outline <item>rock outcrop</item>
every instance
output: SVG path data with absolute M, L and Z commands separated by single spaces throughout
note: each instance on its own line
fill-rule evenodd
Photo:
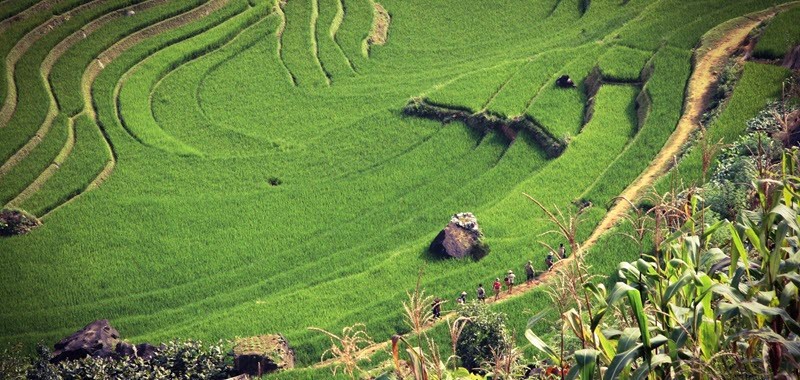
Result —
M 158 352 L 159 348 L 146 343 L 135 345 L 121 340 L 119 333 L 115 328 L 111 326 L 108 320 L 103 319 L 94 321 L 55 344 L 51 362 L 55 363 L 63 361 L 80 359 L 88 356 L 96 358 L 107 358 L 138 357 L 149 361 Z
M 294 367 L 295 359 L 295 353 L 289 346 L 287 340 L 280 334 L 266 335 L 244 338 L 237 340 L 233 350 L 234 356 L 234 369 L 236 372 L 253 376 L 260 376 L 264 374 Z
M 565 88 L 572 88 L 576 87 L 576 86 L 573 80 L 567 75 L 563 75 L 557 79 L 556 83 L 558 87 Z
M 41 222 L 34 216 L 23 211 L 15 209 L 2 209 L 0 212 L 0 236 L 8 236 L 19 235 L 27 233 L 41 224 Z
M 74 360 L 83 358 L 89 356 L 103 358 L 111 357 L 115 354 L 115 350 L 120 340 L 120 336 L 117 330 L 110 325 L 108 320 L 103 319 L 94 321 L 78 331 L 56 343 L 51 362 L 55 363 L 65 360 Z
M 781 66 L 791 70 L 800 70 L 800 45 L 797 45 L 787 53 L 782 62 Z
M 485 245 L 482 240 L 483 235 L 481 231 L 476 218 L 472 213 L 466 212 L 456 214 L 451 218 L 450 222 L 437 236 L 430 245 L 430 251 L 434 253 L 449 257 L 460 259 L 469 256 L 475 259 L 479 259 L 488 254 L 488 249 Z

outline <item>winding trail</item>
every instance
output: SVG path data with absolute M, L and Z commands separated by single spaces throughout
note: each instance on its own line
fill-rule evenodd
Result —
M 669 170 L 670 166 L 692 134 L 699 126 L 699 121 L 707 105 L 714 86 L 718 78 L 718 70 L 746 39 L 751 30 L 763 21 L 772 17 L 780 11 L 800 3 L 792 2 L 741 17 L 743 21 L 725 32 L 715 41 L 710 42 L 701 55 L 695 50 L 696 62 L 687 86 L 683 114 L 671 136 L 644 172 L 626 188 L 620 196 L 633 201 L 640 198 L 653 184 L 658 178 Z M 590 236 L 581 246 L 576 254 L 584 254 L 594 246 L 602 235 L 616 225 L 631 208 L 628 202 L 618 201 L 609 210 Z M 514 288 L 519 289 L 512 293 L 503 292 L 496 301 L 489 297 L 487 304 L 502 302 L 521 296 L 549 279 L 551 272 L 545 272 L 532 285 L 520 284 Z M 360 350 L 355 356 L 359 359 L 368 358 L 378 351 L 390 348 L 391 341 L 375 343 Z M 455 316 L 455 312 L 450 312 L 441 319 L 427 327 L 426 331 L 445 321 L 451 321 Z M 339 363 L 334 358 L 313 365 L 312 368 L 320 368 Z M 562 265 L 572 260 L 573 255 L 566 259 L 555 264 Z

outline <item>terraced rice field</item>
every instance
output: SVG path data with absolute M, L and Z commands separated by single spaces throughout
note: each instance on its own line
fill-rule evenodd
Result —
M 172 338 L 222 339 L 276 332 L 284 333 L 298 353 L 301 366 L 317 361 L 328 340 L 305 329 L 311 325 L 333 330 L 362 321 L 377 341 L 406 330 L 399 307 L 422 267 L 426 292 L 450 298 L 531 259 L 541 268 L 545 253 L 537 241 L 558 244 L 556 237 L 540 235 L 550 227 L 522 192 L 565 211 L 592 202 L 581 236 L 588 237 L 611 203 L 647 166 L 667 140 L 680 119 L 695 46 L 703 34 L 722 22 L 783 3 L 777 0 L 697 1 L 510 0 L 503 5 L 445 0 L 433 3 L 392 0 L 193 0 L 189 1 L 137 0 L 0 1 L 0 157 L 0 202 L 42 216 L 45 225 L 29 235 L 0 239 L 0 342 L 53 342 L 94 319 L 107 318 L 130 340 L 155 342 Z M 402 109 L 412 97 L 449 108 L 486 113 L 500 119 L 525 118 L 568 147 L 557 157 L 547 156 L 530 130 L 508 134 L 404 115 Z M 493 252 L 480 262 L 439 260 L 427 253 L 428 245 L 454 212 L 475 212 Z M 769 99 L 786 70 L 750 62 L 739 85 L 747 89 L 769 81 L 767 90 L 742 90 Z M 735 95 L 718 124 L 733 126 L 766 100 L 739 101 Z M 541 291 L 507 306 L 519 321 L 526 303 L 541 304 Z M 597 253 L 598 267 L 613 269 L 613 248 Z M 564 90 L 554 84 L 559 75 L 570 75 L 578 87 Z M 370 33 L 389 28 L 385 45 Z

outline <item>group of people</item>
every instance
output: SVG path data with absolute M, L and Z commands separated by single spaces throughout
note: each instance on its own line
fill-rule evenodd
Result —
M 504 285 L 506 286 L 508 294 L 512 293 L 516 278 L 513 270 L 509 269 L 502 283 L 499 277 L 493 282 L 492 287 L 495 302 L 498 299 Z M 557 252 L 558 258 L 554 256 L 553 252 L 550 252 L 545 259 L 545 264 L 548 271 L 550 270 L 557 260 L 566 259 L 566 250 L 563 244 L 560 244 Z M 531 285 L 536 279 L 536 273 L 531 260 L 528 260 L 524 267 L 526 278 L 526 284 Z M 445 301 L 439 298 L 435 298 L 432 306 L 433 316 L 437 320 L 441 315 L 441 306 Z M 486 298 L 486 291 L 482 283 L 479 283 L 476 292 L 478 302 L 485 302 Z M 463 290 L 456 300 L 457 304 L 462 305 L 467 302 L 467 292 Z

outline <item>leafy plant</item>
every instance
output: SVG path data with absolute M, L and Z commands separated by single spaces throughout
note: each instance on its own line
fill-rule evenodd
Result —
M 55 364 L 50 363 L 51 353 L 46 347 L 40 345 L 37 350 L 37 356 L 27 373 L 28 379 L 62 379 L 66 380 L 93 379 L 128 379 L 137 378 L 160 379 L 224 379 L 230 377 L 232 373 L 231 359 L 221 342 L 216 344 L 204 344 L 198 341 L 172 341 L 163 344 L 151 359 L 123 357 L 117 359 L 97 358 L 87 357 L 79 360 L 63 361 Z
M 620 263 L 617 282 L 608 291 L 604 284 L 587 282 L 582 285 L 592 294 L 594 315 L 570 310 L 562 314 L 562 322 L 589 346 L 573 353 L 570 361 L 573 365 L 567 377 L 591 378 L 599 371 L 605 379 L 617 378 L 670 377 L 680 373 L 700 378 L 721 378 L 731 372 L 756 376 L 790 377 L 798 375 L 800 354 L 800 331 L 797 287 L 800 282 L 798 248 L 800 197 L 797 192 L 797 151 L 784 154 L 782 181 L 764 180 L 754 184 L 759 202 L 755 210 L 742 211 L 734 225 L 723 221 L 705 227 L 699 224 L 699 197 L 685 198 L 687 211 L 679 229 L 666 228 L 660 232 L 666 236 L 654 252 L 642 255 L 638 261 Z M 529 329 L 525 334 L 533 346 L 555 360 L 560 356 Z M 723 227 L 731 230 L 731 243 L 718 247 L 710 245 L 710 236 Z M 668 225 L 665 213 L 655 211 L 674 207 L 657 205 L 650 209 L 657 229 Z M 766 363 L 765 368 L 754 363 Z

